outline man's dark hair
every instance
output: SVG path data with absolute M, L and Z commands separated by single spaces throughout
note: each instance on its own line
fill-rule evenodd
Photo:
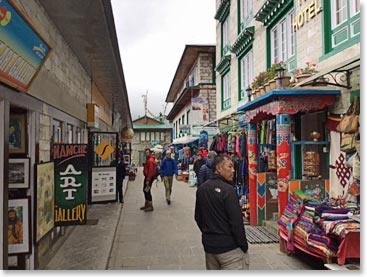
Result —
M 151 152 L 150 148 L 146 148 L 145 151 L 145 152 L 148 151 L 151 153 Z
M 223 164 L 226 160 L 230 160 L 230 158 L 224 154 L 219 154 L 221 155 L 217 155 L 214 159 L 212 165 L 213 170 L 214 168 L 214 172 L 216 171 L 216 167 Z

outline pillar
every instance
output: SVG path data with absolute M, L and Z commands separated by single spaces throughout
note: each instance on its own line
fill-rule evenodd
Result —
M 258 171 L 258 164 L 257 159 L 258 161 L 257 131 L 256 124 L 250 122 L 248 125 L 247 147 L 248 155 L 248 161 L 249 183 L 249 190 L 250 212 L 250 225 L 254 226 L 257 225 L 257 177 L 256 175 Z
M 278 208 L 279 218 L 283 213 L 284 209 L 288 202 L 288 189 L 289 183 L 291 176 L 291 147 L 290 142 L 291 132 L 290 119 L 290 115 L 284 114 L 277 114 L 276 119 L 276 136 L 277 164 L 277 170 L 278 192 Z

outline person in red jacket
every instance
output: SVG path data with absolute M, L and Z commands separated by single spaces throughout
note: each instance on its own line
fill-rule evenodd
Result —
M 145 200 L 145 204 L 144 206 L 140 208 L 140 210 L 144 210 L 146 212 L 153 211 L 151 189 L 154 178 L 156 174 L 156 164 L 154 155 L 152 155 L 151 151 L 148 147 L 145 150 L 146 157 L 146 161 L 143 165 L 144 167 L 143 172 L 145 179 L 144 177 L 144 182 L 143 189 Z

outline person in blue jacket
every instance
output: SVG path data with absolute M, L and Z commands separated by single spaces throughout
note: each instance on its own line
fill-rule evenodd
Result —
M 165 192 L 167 204 L 170 205 L 171 203 L 172 186 L 173 180 L 173 175 L 178 175 L 178 170 L 176 162 L 174 159 L 172 159 L 170 151 L 166 151 L 166 156 L 163 160 L 160 167 L 160 175 L 163 180 L 165 188 Z

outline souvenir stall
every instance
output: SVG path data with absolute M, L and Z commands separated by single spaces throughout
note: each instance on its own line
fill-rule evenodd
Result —
M 340 94 L 340 90 L 293 89 L 295 90 L 274 90 L 238 108 L 238 110 L 243 112 L 241 125 L 247 124 L 248 128 L 247 146 L 249 178 L 250 220 L 250 225 L 258 225 L 273 213 L 277 211 L 281 215 L 288 201 L 289 182 L 296 176 L 292 176 L 291 159 L 293 154 L 294 160 L 293 164 L 297 164 L 297 173 L 303 171 L 298 168 L 302 166 L 302 159 L 309 146 L 319 148 L 318 144 L 324 145 L 325 141 L 313 142 L 310 134 L 315 126 L 309 127 L 307 123 L 311 123 L 307 116 L 318 111 L 322 111 L 334 102 L 336 95 Z M 325 130 L 317 130 L 323 135 L 322 140 L 326 140 Z M 277 202 L 277 208 L 274 207 L 273 202 Z M 327 175 L 321 177 L 327 180 Z M 295 143 L 300 146 L 292 145 Z M 276 162 L 276 168 L 273 167 Z M 274 128 L 276 132 L 275 137 Z
M 359 258 L 360 252 L 359 201 L 348 202 L 343 198 L 338 199 L 330 198 L 329 156 L 330 150 L 329 134 L 326 128 L 328 121 L 326 107 L 332 104 L 341 91 L 335 90 L 312 90 L 300 89 L 296 90 L 273 91 L 239 108 L 239 110 L 244 111 L 243 121 L 248 124 L 248 141 L 250 200 L 250 225 L 260 225 L 266 216 L 266 211 L 269 207 L 268 197 L 277 195 L 278 201 L 280 247 L 283 252 L 289 253 L 293 252 L 295 248 L 322 259 L 328 263 L 336 259 L 339 264 L 344 264 L 347 258 Z M 276 122 L 276 135 L 275 148 L 268 131 L 273 128 L 272 123 L 275 116 Z M 272 172 L 273 166 L 273 151 L 276 156 L 276 171 Z M 347 170 L 338 168 L 339 176 L 346 174 Z M 359 179 L 357 175 L 353 182 L 359 184 Z M 358 152 L 349 155 L 358 157 Z M 354 163 L 358 163 L 360 159 L 354 159 Z M 270 171 L 265 173 L 260 171 L 265 170 Z M 354 186 L 350 185 L 351 191 Z
M 198 140 L 197 138 L 193 138 L 182 142 L 179 139 L 178 141 L 173 143 L 168 146 L 174 154 L 174 159 L 176 160 L 178 169 L 178 176 L 176 176 L 176 180 L 181 181 L 188 182 L 189 178 L 189 173 L 190 165 L 193 163 L 194 155 L 196 155 L 199 148 L 198 144 Z

